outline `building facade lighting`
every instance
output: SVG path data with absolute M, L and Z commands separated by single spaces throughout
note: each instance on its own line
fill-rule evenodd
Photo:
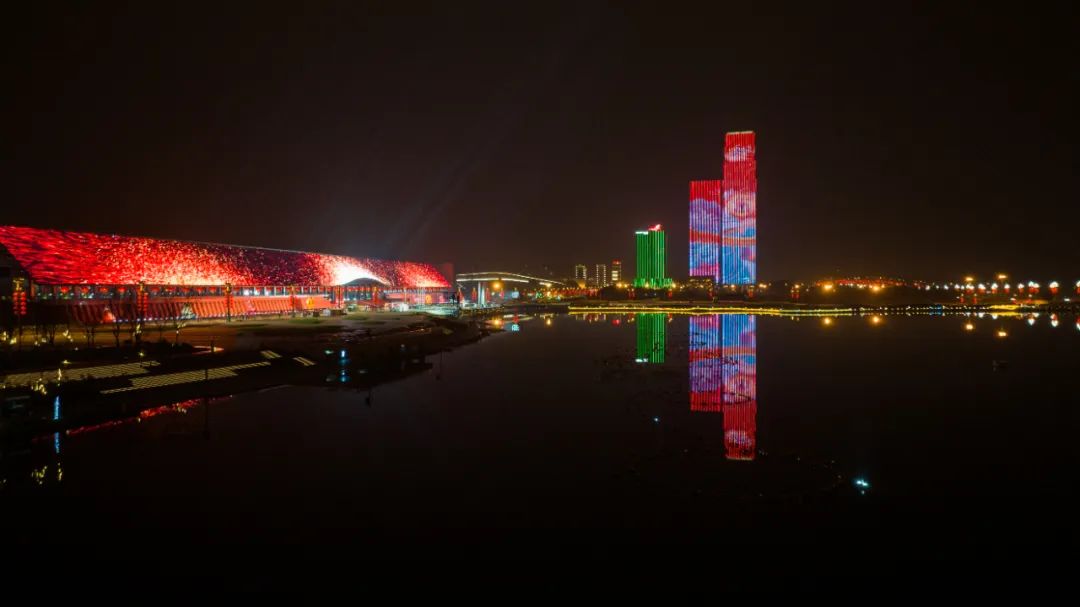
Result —
M 660 225 L 657 224 L 648 230 L 635 232 L 636 248 L 636 276 L 633 283 L 635 287 L 650 288 L 669 288 L 672 284 L 672 280 L 666 277 L 666 241 L 665 234 Z
M 723 278 L 721 266 L 721 244 L 723 232 L 723 182 L 719 180 L 690 181 L 689 226 L 689 276 L 697 278 L 711 278 L 715 284 L 720 284 Z
M 725 139 L 723 173 L 723 201 L 721 253 L 722 279 L 723 284 L 750 285 L 756 284 L 756 138 L 752 131 L 726 133 Z
M 337 255 L 218 244 L 9 226 L 0 226 L 0 243 L 30 275 L 35 283 L 59 285 L 135 285 L 141 283 L 156 285 L 295 285 L 318 286 L 343 285 L 353 281 L 365 279 L 396 288 L 450 288 L 447 279 L 430 264 L 348 257 Z

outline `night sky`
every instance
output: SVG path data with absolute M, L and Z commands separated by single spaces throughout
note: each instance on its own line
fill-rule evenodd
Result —
M 1078 27 L 1067 7 L 1007 5 L 994 14 L 985 2 L 956 7 L 875 2 L 860 10 L 813 2 L 796 13 L 752 1 L 708 9 L 668 2 L 624 8 L 617 3 L 503 3 L 493 8 L 447 2 L 440 7 L 390 2 L 374 7 L 249 7 L 155 3 L 143 7 L 62 9 L 8 15 L 4 46 L 6 194 L 0 224 L 29 225 L 453 263 L 458 268 L 570 272 L 572 263 L 623 260 L 632 272 L 634 230 L 661 221 L 669 232 L 669 274 L 686 275 L 688 180 L 720 178 L 724 132 L 754 129 L 758 138 L 759 275 L 763 280 L 864 273 L 940 278 L 1000 271 L 1040 280 L 1080 278 L 1080 204 L 1076 171 Z

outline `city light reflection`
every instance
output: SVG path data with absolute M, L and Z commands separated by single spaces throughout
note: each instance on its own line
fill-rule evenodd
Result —
M 708 315 L 690 317 L 689 373 L 690 377 L 690 411 L 707 412 L 721 412 L 723 416 L 726 458 L 737 460 L 754 460 L 756 446 L 756 318 L 750 315 Z
M 667 322 L 664 314 L 649 313 L 647 314 L 637 314 L 635 320 L 637 340 L 636 345 L 636 362 L 643 363 L 665 363 Z

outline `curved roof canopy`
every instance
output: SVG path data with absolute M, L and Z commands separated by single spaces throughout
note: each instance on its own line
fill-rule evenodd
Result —
M 34 281 L 43 284 L 134 284 L 139 282 L 174 285 L 219 285 L 224 284 L 260 286 L 336 286 L 367 278 L 389 288 L 448 288 L 450 283 L 430 264 L 251 247 L 9 226 L 0 226 L 0 242 Z

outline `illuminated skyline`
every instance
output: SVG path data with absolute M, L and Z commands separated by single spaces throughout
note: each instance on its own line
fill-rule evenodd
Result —
M 939 4 L 918 12 L 891 5 L 874 21 L 855 10 L 824 11 L 807 4 L 783 18 L 745 6 L 699 6 L 694 20 L 658 5 L 548 7 L 391 6 L 282 14 L 219 6 L 215 19 L 146 2 L 104 12 L 35 3 L 20 7 L 35 14 L 7 40 L 14 60 L 6 103 L 12 117 L 9 193 L 3 224 L 332 252 L 357 257 L 455 262 L 460 272 L 503 266 L 522 270 L 624 259 L 632 279 L 633 245 L 624 236 L 647 223 L 662 222 L 668 231 L 669 276 L 684 279 L 688 249 L 687 183 L 694 179 L 719 179 L 723 132 L 747 127 L 765 138 L 758 168 L 766 210 L 758 219 L 759 279 L 776 280 L 828 275 L 888 275 L 942 279 L 971 272 L 986 276 L 1003 267 L 1067 277 L 1080 265 L 1080 249 L 1072 245 L 1080 218 L 1080 181 L 1073 178 L 1075 115 L 1068 58 L 1077 55 L 1067 14 L 981 7 L 977 21 L 963 5 Z M 1040 211 L 1025 215 L 1026 231 L 1039 235 L 1039 247 L 1019 237 L 1007 218 L 1026 200 L 1040 200 Z M 1008 153 L 1008 133 L 1023 133 L 1025 144 L 1040 153 Z M 93 31 L 111 41 L 88 55 L 84 40 Z M 298 52 L 281 53 L 282 37 Z M 912 237 L 935 246 L 911 248 Z

